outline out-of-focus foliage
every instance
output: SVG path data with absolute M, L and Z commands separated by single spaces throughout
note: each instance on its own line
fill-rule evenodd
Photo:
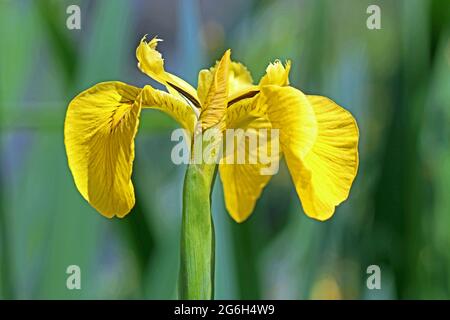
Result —
M 132 213 L 122 220 L 108 220 L 96 213 L 78 194 L 67 166 L 63 142 L 63 122 L 67 105 L 74 94 L 100 81 L 117 80 L 140 86 L 152 82 L 135 67 L 134 51 L 143 34 L 156 35 L 165 40 L 160 46 L 166 60 L 167 69 L 196 84 L 196 70 L 210 66 L 227 48 L 231 48 L 233 58 L 246 64 L 257 82 L 270 61 L 292 59 L 291 83 L 307 93 L 329 96 L 355 114 L 360 128 L 360 169 L 349 199 L 337 209 L 334 218 L 324 223 L 313 221 L 303 214 L 285 166 L 272 180 L 259 201 L 251 218 L 243 224 L 235 224 L 224 209 L 221 186 L 217 182 L 213 196 L 216 237 L 216 298 L 277 298 L 296 299 L 319 298 L 450 298 L 450 131 L 450 4 L 445 0 L 358 1 L 354 0 L 210 1 L 205 0 L 135 1 L 115 0 L 81 1 L 62 1 L 0 0 L 0 170 L 0 298 L 176 298 L 182 182 L 185 168 L 172 164 L 170 134 L 176 123 L 156 111 L 142 113 L 140 134 L 137 139 L 134 178 L 138 202 Z M 82 269 L 82 290 L 66 289 L 66 268 L 74 263 Z M 382 268 L 382 290 L 368 290 L 366 268 L 374 263 Z M 381 8 L 382 30 L 370 30 L 366 27 L 367 7 L 375 3 Z M 68 30 L 66 8 L 72 4 L 80 5 L 82 17 L 81 30 Z

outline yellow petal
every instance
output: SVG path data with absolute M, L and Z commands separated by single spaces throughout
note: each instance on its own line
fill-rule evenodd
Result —
M 264 85 L 273 85 L 284 86 L 289 85 L 289 74 L 291 66 L 291 62 L 288 60 L 284 67 L 278 59 L 274 63 L 270 63 L 266 69 L 266 73 L 261 79 L 259 85 L 263 86 Z
M 224 196 L 226 208 L 232 218 L 239 223 L 244 222 L 250 216 L 254 209 L 256 202 L 261 195 L 262 191 L 269 181 L 272 175 L 261 175 L 260 168 L 258 165 L 242 164 L 219 164 L 219 170 L 224 192 Z
M 209 89 L 211 85 L 213 79 L 214 73 L 214 69 L 212 68 L 210 69 L 204 69 L 200 70 L 198 77 L 198 79 L 197 94 L 201 105 L 203 106 L 207 97 Z
M 307 154 L 312 147 L 317 136 L 318 128 L 314 111 L 306 96 L 300 91 L 291 87 L 282 87 L 270 85 L 262 87 L 262 96 L 259 103 L 267 105 L 267 111 L 269 119 L 272 123 L 272 127 L 280 130 L 280 143 L 283 151 L 288 150 L 292 150 L 298 158 L 302 158 Z
M 176 96 L 183 96 L 186 98 L 199 108 L 201 103 L 199 103 L 196 90 L 188 83 L 175 75 L 165 71 L 164 66 L 164 61 L 160 52 L 156 51 L 157 43 L 162 40 L 155 37 L 146 43 L 146 36 L 144 36 L 136 50 L 136 56 L 138 60 L 138 66 L 141 71 L 156 81 L 157 81 L 166 86 L 166 87 L 170 93 Z
M 224 129 L 225 124 L 224 119 L 227 106 L 228 96 L 228 77 L 230 62 L 230 57 L 231 51 L 227 50 L 223 56 L 214 72 L 213 79 L 209 88 L 204 105 L 203 103 L 200 117 L 201 127 L 202 131 L 218 124 L 223 127 L 218 129 Z
M 228 76 L 228 94 L 230 98 L 238 94 L 241 95 L 253 88 L 253 81 L 250 73 L 247 69 L 243 64 L 237 62 L 231 61 Z M 217 67 L 219 62 L 217 62 L 215 66 L 208 69 L 204 69 L 199 72 L 197 93 L 201 103 L 204 104 L 211 84 L 212 83 L 213 75 Z
M 281 128 L 280 141 L 286 161 L 304 210 L 307 215 L 318 220 L 326 220 L 332 216 L 336 206 L 347 198 L 358 168 L 358 154 L 357 147 L 359 134 L 356 122 L 350 113 L 327 98 L 315 96 L 306 96 L 298 90 L 290 87 L 279 88 L 270 86 L 263 88 L 263 94 L 267 96 L 268 112 L 272 125 Z M 298 123 L 293 126 L 292 119 L 296 111 Z M 282 116 L 283 113 L 290 113 L 290 117 Z
M 236 62 L 232 62 L 230 67 L 229 78 L 229 95 L 231 96 L 238 92 L 244 91 L 251 87 L 252 87 L 253 81 L 251 74 L 243 64 Z
M 164 112 L 169 115 L 179 123 L 186 129 L 191 133 L 193 133 L 195 124 L 197 119 L 193 108 L 185 102 L 185 101 L 163 91 L 152 88 L 149 84 L 143 88 L 139 97 L 141 103 L 143 108 L 147 108 L 156 109 Z
M 233 129 L 236 128 L 245 128 L 249 127 L 258 128 L 270 128 L 272 127 L 267 114 L 267 107 L 265 104 L 259 103 L 259 95 L 249 98 L 243 99 L 233 104 L 227 108 L 226 113 L 226 120 L 227 128 Z
M 359 133 L 356 121 L 349 111 L 344 109 L 328 98 L 319 96 L 308 96 L 308 99 L 313 106 L 318 126 L 318 134 L 314 145 L 302 161 L 303 170 L 296 170 L 298 164 L 296 160 L 292 161 L 293 170 L 291 170 L 304 210 L 310 217 L 320 220 L 326 220 L 332 216 L 337 205 L 347 199 L 349 192 L 358 170 L 358 147 Z
M 260 148 L 267 148 L 270 155 L 272 151 L 271 146 L 271 137 L 270 132 L 271 124 L 268 119 L 264 108 L 258 108 L 257 101 L 258 97 L 242 100 L 227 109 L 227 129 L 242 129 L 244 134 L 249 134 L 251 138 L 256 138 L 259 142 L 256 147 L 252 147 L 251 142 L 245 140 L 245 136 L 241 134 L 240 139 L 233 139 L 235 143 L 232 154 L 226 149 L 219 167 L 220 176 L 223 186 L 226 207 L 232 218 L 239 223 L 245 221 L 253 211 L 257 200 L 272 176 L 262 171 L 265 167 L 266 170 L 274 164 L 278 170 L 279 153 L 275 154 L 270 160 L 274 162 L 262 163 L 258 157 L 261 151 Z M 266 129 L 268 133 L 267 138 L 267 145 L 261 145 L 261 139 L 264 133 L 260 129 Z M 249 156 L 245 163 L 236 163 L 239 157 L 238 153 Z M 253 164 L 249 162 L 250 157 L 254 157 L 257 161 Z M 230 141 L 230 136 L 227 136 L 227 142 Z
M 134 189 L 131 181 L 132 165 L 134 158 L 134 138 L 138 127 L 141 108 L 135 101 L 140 93 L 140 89 L 120 82 L 105 82 L 100 83 L 81 93 L 70 102 L 66 115 L 64 132 L 66 149 L 69 166 L 72 172 L 78 190 L 89 203 L 103 215 L 110 218 L 114 216 L 124 217 L 135 204 Z

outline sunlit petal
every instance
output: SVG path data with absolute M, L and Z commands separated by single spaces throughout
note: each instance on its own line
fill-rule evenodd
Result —
M 177 96 L 181 95 L 190 100 L 195 105 L 200 108 L 196 90 L 188 83 L 175 75 L 165 71 L 164 66 L 164 60 L 160 52 L 156 50 L 158 42 L 163 40 L 155 38 L 147 42 L 145 35 L 136 50 L 136 56 L 138 60 L 138 66 L 141 71 L 153 79 L 165 85 L 169 92 L 174 95 Z
M 224 120 L 227 106 L 228 96 L 228 78 L 230 62 L 230 57 L 231 51 L 227 49 L 214 71 L 211 83 L 209 87 L 207 95 L 200 114 L 201 129 L 204 130 L 218 124 L 221 126 L 220 130 L 225 129 L 225 124 Z
M 289 87 L 279 88 L 271 86 L 263 88 L 263 94 L 267 97 L 268 113 L 273 125 L 284 129 L 280 135 L 280 141 L 286 161 L 304 210 L 307 215 L 318 220 L 326 220 L 332 216 L 336 206 L 346 199 L 353 181 L 356 175 L 358 164 L 358 154 L 357 147 L 359 134 L 356 122 L 350 113 L 327 98 L 315 96 L 306 96 L 298 90 Z M 282 118 L 280 110 L 284 110 L 292 116 Z M 294 116 L 297 120 L 297 124 L 292 126 Z
M 96 85 L 78 95 L 70 103 L 66 114 L 64 134 L 68 162 L 78 190 L 87 201 L 103 215 L 107 217 L 124 217 L 135 204 L 134 189 L 131 180 L 132 166 L 134 158 L 134 138 L 138 127 L 141 108 L 139 104 L 135 102 L 140 92 L 138 88 L 119 82 L 104 82 Z
M 274 63 L 270 63 L 266 69 L 266 73 L 261 79 L 259 85 L 263 86 L 264 85 L 273 85 L 284 86 L 289 85 L 289 74 L 291 66 L 291 62 L 288 60 L 284 66 L 278 59 Z
M 243 91 L 247 89 L 253 85 L 253 80 L 251 75 L 247 68 L 243 64 L 236 62 L 232 62 L 230 67 L 229 80 L 229 95 L 231 96 L 236 93 Z
M 193 133 L 194 128 L 196 121 L 196 115 L 192 107 L 185 102 L 185 101 L 163 91 L 155 89 L 148 85 L 143 88 L 141 93 L 139 97 L 143 108 L 147 108 L 159 110 L 164 112 L 169 115 L 180 124 L 183 128 L 187 129 L 191 133 Z
M 314 111 L 306 96 L 300 91 L 291 87 L 263 86 L 260 103 L 266 105 L 269 119 L 272 123 L 272 127 L 280 130 L 280 142 L 283 151 L 288 150 L 292 150 L 298 158 L 302 158 L 307 154 L 312 147 L 317 136 L 318 128 Z
M 243 64 L 237 62 L 231 61 L 228 76 L 228 93 L 229 97 L 233 97 L 237 95 L 242 95 L 246 93 L 249 89 L 253 88 L 253 82 L 251 74 Z M 204 103 L 210 86 L 212 82 L 214 72 L 219 62 L 217 62 L 215 66 L 209 69 L 204 69 L 199 72 L 198 82 L 198 86 L 197 90 L 199 99 L 203 105 Z
M 358 146 L 359 134 L 357 124 L 353 116 L 347 111 L 328 98 L 317 96 L 307 96 L 313 106 L 318 125 L 318 136 L 312 148 L 303 159 L 303 166 L 308 172 L 301 178 L 307 181 L 302 183 L 298 177 L 302 176 L 300 172 L 291 171 L 305 211 L 309 216 L 321 220 L 326 220 L 332 216 L 336 206 L 348 198 L 349 192 L 358 170 Z

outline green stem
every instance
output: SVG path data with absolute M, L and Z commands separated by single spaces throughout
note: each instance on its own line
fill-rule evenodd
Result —
M 190 164 L 187 169 L 184 183 L 183 198 L 183 210 L 181 234 L 180 272 L 179 277 L 179 299 L 201 299 L 205 300 L 214 298 L 214 281 L 215 239 L 213 221 L 211 213 L 211 193 L 216 173 L 216 164 Z

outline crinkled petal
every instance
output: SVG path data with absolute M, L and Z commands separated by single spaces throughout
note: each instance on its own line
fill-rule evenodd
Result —
M 285 86 L 289 85 L 289 74 L 291 66 L 291 62 L 288 60 L 284 66 L 278 59 L 274 63 L 270 63 L 266 69 L 266 73 L 261 79 L 259 85 L 261 86 L 268 85 L 272 85 Z
M 349 192 L 358 170 L 358 147 L 359 133 L 356 121 L 349 111 L 344 109 L 328 98 L 319 96 L 308 96 L 308 99 L 313 106 L 318 126 L 318 136 L 312 148 L 303 159 L 302 164 L 303 170 L 294 170 L 298 165 L 296 160 L 291 161 L 294 169 L 290 171 L 296 182 L 296 189 L 301 199 L 304 210 L 310 217 L 320 220 L 325 220 L 331 217 L 335 211 L 335 207 L 348 198 Z
M 70 102 L 66 115 L 64 133 L 68 162 L 78 190 L 89 203 L 103 215 L 110 218 L 114 216 L 123 217 L 131 210 L 135 202 L 134 189 L 131 181 L 132 167 L 134 156 L 134 139 L 138 128 L 141 106 L 135 102 L 141 89 L 119 82 L 105 82 L 100 83 L 81 93 Z
M 231 51 L 227 50 L 224 54 L 214 72 L 211 84 L 209 87 L 207 96 L 203 105 L 199 119 L 201 124 L 202 131 L 214 126 L 218 125 L 220 126 L 219 130 L 225 129 L 225 116 L 228 99 L 228 78 L 230 62 L 230 57 Z
M 280 141 L 286 161 L 304 210 L 307 215 L 318 220 L 325 220 L 331 217 L 335 211 L 335 207 L 347 198 L 358 167 L 358 152 L 357 148 L 359 135 L 356 121 L 350 113 L 326 97 L 312 96 L 306 96 L 300 91 L 290 87 L 279 88 L 272 86 L 263 88 L 263 94 L 267 97 L 268 113 L 273 126 L 281 128 Z M 282 116 L 283 112 L 291 116 Z
M 182 96 L 186 98 L 199 108 L 200 106 L 200 102 L 199 104 L 196 90 L 188 83 L 177 76 L 165 71 L 164 66 L 164 60 L 160 52 L 156 50 L 158 42 L 163 40 L 155 38 L 147 42 L 145 35 L 136 50 L 136 55 L 138 62 L 138 66 L 141 71 L 156 81 L 157 81 L 166 86 L 166 87 L 170 93 L 176 96 Z

